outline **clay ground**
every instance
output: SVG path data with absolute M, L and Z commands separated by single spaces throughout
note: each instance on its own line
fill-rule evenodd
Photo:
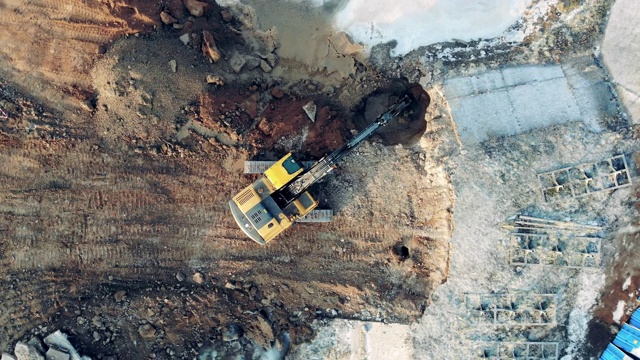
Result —
M 333 208 L 336 213 L 330 224 L 299 224 L 264 248 L 246 238 L 232 219 L 226 202 L 256 177 L 241 174 L 246 159 L 274 160 L 290 151 L 297 151 L 303 159 L 316 159 L 344 143 L 356 130 L 352 120 L 363 97 L 393 80 L 371 71 L 368 82 L 330 96 L 330 84 L 273 78 L 260 67 L 233 71 L 228 58 L 233 51 L 252 52 L 239 35 L 240 21 L 223 22 L 219 8 L 211 2 L 205 16 L 190 20 L 180 1 L 159 6 L 142 6 L 135 3 L 81 4 L 71 10 L 53 4 L 7 4 L 0 11 L 12 21 L 3 34 L 2 107 L 9 116 L 0 123 L 0 210 L 0 257 L 2 300 L 0 307 L 0 348 L 8 352 L 17 341 L 63 329 L 81 353 L 97 357 L 138 358 L 191 358 L 213 345 L 222 357 L 270 348 L 277 335 L 287 332 L 296 344 L 313 338 L 312 319 L 334 317 L 408 323 L 422 315 L 433 290 L 447 278 L 453 199 L 449 178 L 423 148 L 386 148 L 378 143 L 366 144 L 334 178 L 313 190 L 324 208 Z M 213 65 L 200 51 L 200 45 L 185 46 L 178 38 L 182 33 L 200 35 L 203 29 L 213 32 L 227 59 Z M 186 27 L 177 30 L 158 21 L 160 10 L 167 10 Z M 309 121 L 301 107 L 312 99 L 319 105 L 316 122 Z M 28 44 L 35 56 L 18 51 L 5 35 Z M 206 75 L 224 76 L 224 86 L 205 83 Z M 27 36 L 19 31 L 18 25 L 37 29 L 43 36 Z M 26 83 L 16 81 L 36 67 Z M 424 124 L 424 108 L 415 118 Z M 63 57 L 73 47 L 71 63 Z M 143 35 L 120 38 L 123 34 L 139 32 Z M 410 135 L 426 130 L 421 125 Z M 170 61 L 178 63 L 172 72 Z

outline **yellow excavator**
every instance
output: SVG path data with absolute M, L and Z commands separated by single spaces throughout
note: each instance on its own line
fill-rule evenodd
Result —
M 410 95 L 405 95 L 387 110 L 378 116 L 374 122 L 351 139 L 348 143 L 324 157 L 307 169 L 289 153 L 266 170 L 263 175 L 232 198 L 229 203 L 232 214 L 237 224 L 247 236 L 259 244 L 264 245 L 288 228 L 298 219 L 302 218 L 314 209 L 319 204 L 307 190 L 337 167 L 337 163 L 353 149 L 369 137 L 379 128 L 384 126 L 401 113 L 412 103 L 413 99 Z

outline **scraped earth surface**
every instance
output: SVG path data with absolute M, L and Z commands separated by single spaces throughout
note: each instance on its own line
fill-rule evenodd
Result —
M 181 2 L 169 1 L 161 7 L 134 2 L 80 2 L 63 6 L 47 2 L 16 2 L 0 3 L 0 16 L 11 21 L 2 29 L 0 104 L 9 117 L 0 121 L 0 262 L 2 298 L 0 305 L 0 350 L 9 351 L 17 341 L 62 329 L 81 353 L 100 358 L 185 358 L 216 353 L 220 359 L 239 354 L 259 354 L 272 346 L 277 336 L 288 332 L 294 345 L 314 338 L 313 319 L 340 318 L 407 323 L 421 317 L 435 288 L 447 279 L 453 203 L 452 187 L 443 166 L 430 155 L 439 142 L 415 139 L 425 132 L 436 140 L 439 128 L 425 129 L 426 109 L 418 107 L 401 120 L 405 136 L 395 141 L 414 145 L 386 147 L 377 140 L 363 145 L 334 176 L 313 189 L 322 207 L 335 209 L 333 221 L 327 224 L 298 224 L 264 248 L 252 242 L 238 229 L 228 210 L 227 201 L 255 177 L 241 174 L 245 159 L 274 160 L 292 150 L 303 159 L 316 159 L 346 142 L 360 126 L 352 121 L 365 109 L 357 105 L 376 89 L 390 89 L 394 80 L 361 67 L 367 79 L 341 84 L 272 77 L 262 61 L 270 60 L 268 41 L 258 37 L 258 45 L 246 44 L 241 20 L 223 21 L 220 8 L 211 1 L 204 17 L 191 18 Z M 201 52 L 202 30 L 212 31 L 224 59 L 212 64 Z M 231 59 L 238 54 L 258 59 L 259 66 L 234 70 Z M 319 108 L 314 123 L 308 119 L 301 106 L 313 100 Z M 159 11 L 166 10 L 184 27 L 161 24 Z M 206 84 L 207 75 L 224 78 L 224 85 Z M 187 46 L 177 38 L 191 33 Z M 397 93 L 392 93 L 381 102 L 392 102 Z

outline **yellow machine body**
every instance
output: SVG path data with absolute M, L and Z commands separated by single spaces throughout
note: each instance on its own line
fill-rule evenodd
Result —
M 312 211 L 318 204 L 308 191 L 304 192 L 295 200 L 282 209 L 271 196 L 290 182 L 304 171 L 302 165 L 289 153 L 265 171 L 261 177 L 235 195 L 229 203 L 234 219 L 245 234 L 258 243 L 264 245 L 288 228 L 298 219 Z

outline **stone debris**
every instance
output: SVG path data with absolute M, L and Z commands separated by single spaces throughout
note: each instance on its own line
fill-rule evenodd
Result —
M 161 20 L 164 24 L 169 25 L 173 24 L 177 22 L 177 20 L 167 12 L 166 11 L 162 11 L 160 14 Z
M 44 358 L 34 347 L 21 342 L 18 342 L 15 346 L 14 353 L 17 359 L 18 360 L 44 360 Z
M 210 32 L 205 30 L 202 36 L 202 51 L 204 55 L 209 57 L 212 62 L 216 62 L 221 59 L 221 54 L 217 47 L 213 36 Z
M 116 302 L 121 302 L 124 298 L 126 294 L 126 291 L 122 290 L 120 290 L 114 294 L 114 298 Z
M 284 96 L 284 92 L 281 88 L 275 87 L 271 90 L 271 94 L 274 98 L 278 99 L 282 99 Z
M 223 21 L 227 22 L 231 22 L 233 20 L 233 16 L 232 13 L 226 10 L 222 10 L 220 13 L 222 17 Z
M 277 64 L 277 57 L 275 54 L 271 53 L 268 53 L 264 58 L 268 63 L 271 67 L 275 67 Z
M 223 341 L 228 342 L 236 340 L 243 336 L 244 331 L 243 330 L 241 326 L 237 324 L 232 324 L 227 327 L 223 333 Z
M 212 75 L 210 74 L 206 76 L 206 80 L 207 84 L 211 84 L 219 86 L 223 86 L 225 84 L 225 80 L 222 76 Z
M 62 351 L 54 348 L 50 348 L 46 353 L 46 359 L 49 360 L 67 360 L 71 359 L 69 354 Z
M 179 37 L 179 40 L 185 45 L 189 45 L 191 42 L 190 36 L 187 32 Z
M 230 59 L 229 60 L 229 64 L 234 72 L 239 74 L 246 63 L 246 58 L 242 55 L 238 53 L 234 53 Z
M 246 56 L 245 57 L 245 66 L 248 70 L 252 70 L 258 67 L 259 66 L 261 66 L 261 59 L 257 58 L 253 56 L 248 55 Z
M 172 72 L 175 73 L 177 70 L 177 64 L 176 60 L 170 60 L 168 64 Z
M 309 102 L 303 106 L 303 109 L 309 118 L 312 122 L 315 122 L 316 116 L 317 108 L 316 104 L 312 101 Z
M 185 274 L 183 272 L 179 271 L 176 274 L 176 279 L 181 282 L 185 280 L 186 278 Z
M 199 17 L 203 16 L 208 6 L 208 4 L 207 3 L 195 0 L 183 0 L 184 5 L 188 9 L 189 13 L 195 17 Z
M 88 357 L 80 356 L 75 349 L 69 342 L 66 335 L 58 330 L 45 338 L 44 342 L 48 348 L 45 352 L 45 347 L 39 339 L 34 337 L 30 339 L 28 343 L 19 342 L 15 345 L 14 352 L 15 356 L 3 352 L 0 358 L 0 360 L 87 360 L 92 360 Z M 94 331 L 94 339 L 96 333 Z
M 261 60 L 260 63 L 260 68 L 266 73 L 270 73 L 272 70 L 272 68 L 267 61 L 263 60 Z
M 195 283 L 199 284 L 203 284 L 204 282 L 204 277 L 201 273 L 197 272 L 193 274 L 192 279 Z
M 151 339 L 155 337 L 156 331 L 154 327 L 149 324 L 146 324 L 139 327 L 138 331 L 141 336 L 146 339 Z
M 80 356 L 79 354 L 68 340 L 67 335 L 58 330 L 45 338 L 44 341 L 50 348 L 54 348 L 61 351 L 65 352 L 69 355 L 71 360 L 90 360 L 90 357 Z

